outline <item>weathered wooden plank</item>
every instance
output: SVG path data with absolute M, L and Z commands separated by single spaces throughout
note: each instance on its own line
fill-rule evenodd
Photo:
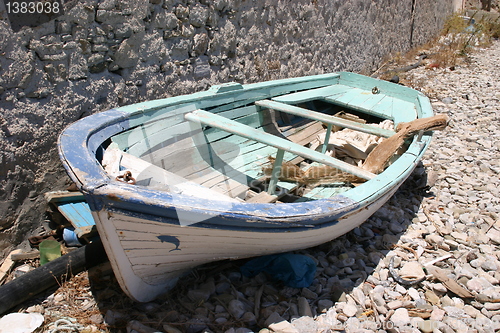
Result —
M 234 159 L 223 164 L 218 164 L 216 167 L 218 171 L 225 167 L 225 177 L 240 177 L 243 175 L 254 179 L 260 177 L 257 175 L 262 174 L 262 168 L 267 162 L 268 157 L 276 155 L 276 148 L 261 144 L 259 148 L 241 155 Z M 202 181 L 205 186 L 210 187 L 217 183 L 217 179 L 208 180 L 206 176 L 202 179 L 197 177 L 197 181 Z M 285 153 L 285 160 L 292 159 L 297 155 L 286 152 Z
M 234 159 L 234 152 L 236 148 L 241 156 L 260 149 L 269 149 L 269 147 L 250 139 L 232 134 L 231 135 L 215 142 L 210 143 L 210 146 L 214 149 L 210 150 L 215 152 L 221 160 L 227 161 L 229 158 Z M 297 132 L 297 135 L 302 135 L 302 130 L 314 124 L 310 123 L 296 131 L 289 130 L 285 133 L 280 133 L 278 129 L 273 128 L 273 133 L 283 134 L 283 137 L 289 136 L 290 141 L 294 141 L 299 138 L 294 136 L 294 132 Z M 255 152 L 256 156 L 259 154 L 264 154 L 268 156 L 272 153 L 266 152 Z M 261 127 L 256 129 L 264 132 L 264 129 Z M 322 125 L 317 124 L 319 130 Z M 270 126 L 266 129 L 271 130 Z M 314 133 L 312 130 L 311 135 Z M 298 142 L 304 145 L 304 143 Z
M 58 191 L 51 191 L 53 192 L 48 192 L 44 194 L 46 200 L 50 203 L 56 203 L 72 201 L 80 201 L 85 200 L 85 199 L 84 195 L 80 192 Z
M 370 97 L 363 102 L 358 104 L 359 107 L 362 108 L 370 110 L 371 109 L 376 105 L 378 104 L 384 99 L 389 97 L 383 94 L 371 94 Z
M 268 192 L 270 195 L 274 195 L 279 175 L 280 175 L 283 161 L 284 154 L 284 150 L 280 149 L 278 149 L 275 160 L 273 166 L 270 181 L 269 180 Z
M 273 122 L 269 119 L 265 119 L 263 115 L 259 112 L 242 117 L 238 118 L 237 122 L 255 128 L 264 129 L 262 128 L 269 125 Z M 231 135 L 230 133 L 221 130 L 217 128 L 211 128 L 203 131 L 203 132 L 208 142 L 213 142 L 222 139 Z
M 141 156 L 162 145 L 174 141 L 177 137 L 184 138 L 193 130 L 187 122 L 183 118 L 183 114 L 176 114 L 168 118 L 162 118 L 157 121 L 142 125 L 114 136 L 112 141 L 117 143 L 121 149 L 137 156 Z M 219 112 L 222 116 L 233 119 L 238 119 L 239 121 L 248 125 L 260 126 L 262 115 L 259 114 L 258 109 L 260 109 L 254 105 Z M 205 133 L 210 137 L 210 141 L 214 141 L 229 134 L 220 131 L 209 130 Z
M 229 191 L 234 191 L 237 187 L 246 186 L 247 180 L 256 179 L 262 168 L 261 163 L 253 163 L 274 154 L 276 149 L 248 139 L 233 135 L 222 140 L 211 143 L 211 149 L 200 149 L 194 147 L 190 137 L 177 142 L 172 146 L 161 148 L 151 156 L 142 156 L 153 163 L 207 187 L 216 189 L 219 193 L 222 188 L 224 192 Z M 287 133 L 292 141 L 296 141 L 300 144 L 305 144 L 315 137 L 318 132 L 322 131 L 321 123 L 308 121 L 308 123 L 301 127 L 295 134 L 292 127 Z M 228 177 L 241 177 L 241 173 L 247 174 L 244 184 L 239 182 L 228 184 Z M 235 168 L 224 175 L 212 168 L 224 167 L 227 161 L 229 162 L 229 167 Z M 211 154 L 222 162 L 215 164 L 206 163 Z M 232 116 L 245 114 L 241 109 L 239 113 L 233 113 L 229 110 L 223 113 Z M 159 152 L 167 153 L 163 161 L 158 162 Z M 234 158 L 234 147 L 239 148 L 237 159 Z M 254 112 L 257 107 L 253 106 L 252 108 L 246 107 L 247 112 Z M 288 159 L 293 159 L 297 155 L 286 153 Z M 180 144 L 189 148 L 183 149 L 177 149 Z M 193 156 L 200 159 L 200 163 L 195 163 Z M 226 139 L 232 139 L 226 144 Z M 239 194 L 244 189 L 238 189 Z
M 236 155 L 246 154 L 246 150 L 251 151 L 260 147 L 253 147 L 256 142 L 230 134 L 230 136 L 209 144 L 205 143 L 200 146 L 195 145 L 191 137 L 178 142 L 174 145 L 162 148 L 148 156 L 147 159 L 152 159 L 151 162 L 159 166 L 172 172 L 179 172 L 180 175 L 187 177 L 193 173 L 198 173 L 205 168 L 209 168 L 214 165 L 210 163 L 212 158 L 220 159 L 224 161 L 234 159 Z
M 170 127 L 174 127 L 180 123 L 184 122 L 183 114 L 176 114 L 167 112 L 165 115 L 158 116 L 158 119 L 151 119 L 146 122 L 135 127 L 127 130 L 118 134 L 113 137 L 113 141 L 119 144 L 120 148 L 123 149 L 134 145 L 140 142 L 145 138 L 153 135 L 159 132 L 164 131 L 165 128 Z
M 60 212 L 71 224 L 75 229 L 74 231 L 78 237 L 82 237 L 91 233 L 94 231 L 95 222 L 92 216 L 90 208 L 87 203 L 83 194 L 79 192 L 56 191 L 46 193 L 45 196 L 48 202 L 54 204 L 55 206 Z
M 415 104 L 401 100 L 395 99 L 393 106 L 393 119 L 396 126 L 400 123 L 405 122 L 410 122 L 418 118 Z
M 393 119 L 393 112 L 394 98 L 389 96 L 385 95 L 385 97 L 379 102 L 370 108 L 374 114 L 381 115 L 385 115 L 388 119 Z M 379 94 L 380 97 L 383 94 Z
M 298 92 L 292 93 L 275 97 L 274 96 L 273 100 L 284 103 L 291 104 L 297 104 L 320 99 L 321 101 L 324 96 L 331 96 L 343 94 L 352 88 L 344 85 L 333 85 L 331 86 L 324 87 Z
M 188 151 L 195 148 L 193 141 L 191 136 L 185 137 L 180 136 L 175 138 L 172 142 L 166 141 L 164 146 L 160 148 L 158 146 L 150 150 L 145 152 L 141 155 L 139 157 L 151 163 L 161 167 L 165 169 L 169 169 L 165 166 L 170 162 L 175 160 L 168 157 L 178 154 L 183 151 Z
M 171 140 L 164 142 L 169 146 L 159 147 L 145 152 L 141 157 L 160 167 L 173 171 L 173 164 L 177 165 L 181 170 L 183 167 L 182 162 L 189 160 L 191 165 L 197 164 L 193 157 L 204 159 L 206 160 L 210 158 L 212 149 L 201 149 L 194 147 L 196 146 L 192 141 L 191 137 L 185 138 L 186 134 L 181 134 L 178 141 L 174 141 L 177 137 L 173 137 Z M 249 145 L 253 145 L 255 142 L 242 137 L 236 136 L 216 128 L 211 128 L 203 131 L 204 140 L 202 146 L 210 144 L 218 154 L 233 151 L 235 147 L 240 150 Z M 264 126 L 268 130 L 278 131 L 269 115 L 258 115 L 256 111 L 257 106 L 253 105 L 252 106 L 241 108 L 238 110 L 228 110 L 220 113 L 230 116 L 240 116 L 237 121 L 254 126 L 260 130 L 264 130 Z M 263 117 L 265 123 L 261 127 L 259 123 Z M 217 147 L 221 144 L 226 146 L 226 148 Z M 137 155 L 137 151 L 133 150 L 134 155 Z M 201 164 L 204 161 L 200 160 Z
M 113 141 L 118 143 L 121 149 L 125 150 L 132 146 L 140 144 L 146 138 L 158 135 L 164 135 L 165 139 L 168 139 L 169 135 L 174 135 L 179 125 L 185 121 L 184 118 L 183 113 L 175 112 L 169 112 L 165 111 L 165 114 L 160 114 L 147 120 L 145 123 L 118 134 L 113 137 Z M 220 115 L 232 119 L 236 119 L 243 116 L 256 113 L 258 110 L 257 106 L 252 105 L 244 107 L 236 108 L 220 112 Z M 184 112 L 193 111 L 188 109 L 184 109 Z
M 322 145 L 321 151 L 323 154 L 326 153 L 332 131 L 332 124 L 328 124 L 326 131 L 325 137 L 324 141 Z
M 67 203 L 59 204 L 58 209 L 65 217 L 75 228 L 75 233 L 80 237 L 84 236 L 84 234 L 88 233 L 95 224 L 94 220 L 92 216 L 90 208 L 87 202 L 69 202 Z
M 16 249 L 9 253 L 9 254 L 4 261 L 0 267 L 0 283 L 2 283 L 5 278 L 7 278 L 8 275 L 10 271 L 14 266 L 15 265 L 15 261 L 11 258 L 12 255 L 22 253 L 22 249 Z
M 296 143 L 301 145 L 305 145 L 309 143 L 317 137 L 317 135 L 318 135 L 324 131 L 324 129 L 321 123 L 319 122 L 312 122 L 309 126 L 302 130 L 286 136 L 288 140 L 289 140 Z
M 173 252 L 176 256 L 200 254 L 200 247 L 196 245 L 205 242 L 212 243 L 214 242 L 220 245 L 227 244 L 229 248 L 235 245 L 242 245 L 242 241 L 248 242 L 253 247 L 260 247 L 261 245 L 253 244 L 257 241 L 262 241 L 265 239 L 273 240 L 274 245 L 282 245 L 289 244 L 289 240 L 282 238 L 276 238 L 276 232 L 260 233 L 254 233 L 242 231 L 237 235 L 233 233 L 231 237 L 226 236 L 227 231 L 219 229 L 200 228 L 182 231 L 176 231 L 176 234 L 169 235 L 177 238 L 179 242 L 172 237 L 172 242 L 160 242 L 157 236 L 165 234 L 165 227 L 142 221 L 134 223 L 131 221 L 120 221 L 118 227 L 117 232 L 119 233 L 120 241 L 126 251 L 134 251 L 143 252 L 146 257 L 148 251 L 151 255 L 151 250 L 158 249 L 164 251 L 170 247 L 176 248 L 174 243 L 179 243 L 179 247 L 183 252 Z M 307 235 L 302 234 L 299 238 L 309 241 L 313 240 L 316 236 L 311 234 Z M 233 251 L 240 251 L 245 252 L 245 246 L 236 246 Z M 167 262 L 170 259 L 161 252 L 157 254 L 162 255 Z M 219 253 L 228 252 L 212 249 L 213 253 L 220 251 Z M 207 253 L 211 250 L 210 246 L 206 247 Z M 134 258 L 136 255 L 129 254 Z M 185 243 L 185 248 L 182 247 Z
M 185 195 L 198 197 L 210 200 L 215 200 L 231 202 L 236 202 L 235 200 L 229 197 L 222 195 L 178 175 L 151 164 L 141 159 L 126 153 L 122 153 L 121 164 L 123 167 L 131 171 L 135 175 L 137 183 L 142 180 L 150 180 L 149 186 L 158 187 L 160 186 L 174 193 L 181 193 Z
M 245 85 L 245 93 L 231 94 L 235 96 L 235 100 L 224 105 L 215 103 L 211 105 L 220 105 L 210 109 L 210 112 L 216 113 L 223 110 L 226 110 L 238 107 L 252 103 L 257 100 L 268 98 L 272 96 L 286 95 L 292 92 L 304 91 L 337 84 L 340 78 L 340 74 L 334 73 L 319 77 L 308 77 L 309 80 L 297 80 L 297 78 L 283 80 L 282 83 L 278 84 L 274 81 L 272 87 L 270 82 L 262 82 L 254 84 Z M 200 106 L 201 109 L 208 108 L 205 106 Z
M 396 133 L 393 131 L 387 130 L 370 125 L 364 124 L 341 118 L 309 110 L 299 107 L 277 102 L 268 100 L 261 100 L 263 101 L 258 101 L 254 104 L 279 111 L 289 113 L 306 118 L 315 120 L 330 124 L 352 129 L 365 133 L 367 133 L 385 137 L 389 137 Z
M 246 202 L 251 203 L 273 203 L 277 201 L 278 197 L 277 195 L 270 195 L 269 193 L 265 192 L 261 192 L 256 195 L 246 200 Z
M 212 186 L 211 189 L 219 189 L 221 193 L 234 198 L 243 199 L 245 196 L 246 191 L 250 188 L 245 184 L 241 184 L 234 186 L 232 186 L 222 187 L 221 184 L 217 184 L 216 186 Z
M 255 155 L 251 153 L 256 150 L 262 149 L 268 147 L 252 145 L 247 148 L 246 152 L 238 151 L 219 151 L 216 149 L 210 150 L 210 152 L 205 153 L 202 157 L 198 151 L 193 152 L 199 155 L 200 161 L 196 163 L 190 160 L 189 163 L 184 165 L 180 164 L 177 165 L 169 164 L 169 170 L 194 181 L 201 182 L 208 180 L 205 176 L 207 174 L 206 169 L 210 169 L 208 173 L 212 173 L 212 171 L 221 169 L 227 167 L 239 169 L 240 167 L 252 162 L 255 161 Z M 179 159 L 189 160 L 189 152 L 183 152 Z M 208 150 L 211 148 L 207 146 L 204 150 Z M 247 157 L 250 152 L 251 157 Z
M 27 252 L 15 253 L 11 253 L 10 258 L 14 261 L 26 260 L 35 259 L 40 257 L 40 252 L 37 250 L 32 250 L 34 251 Z
M 318 122 L 307 119 L 296 117 L 294 115 L 294 121 L 291 125 L 281 126 L 278 125 L 281 133 L 283 136 L 287 137 L 305 129 L 313 125 Z M 282 114 L 287 114 L 285 113 L 279 113 Z
M 134 144 L 130 144 L 126 142 L 117 142 L 120 148 L 125 151 L 133 155 L 137 156 L 141 156 L 146 152 L 166 142 L 175 141 L 177 137 L 184 138 L 189 136 L 192 130 L 188 123 L 184 122 L 170 127 L 167 125 L 165 125 L 162 130 L 156 132 L 156 133 L 149 135 L 145 132 L 143 139 L 138 141 Z M 116 142 L 114 137 L 112 141 Z
M 358 74 L 346 72 L 342 72 L 339 84 L 358 88 L 366 91 L 371 92 L 373 88 L 377 88 L 380 94 L 384 94 L 402 100 L 409 102 L 414 102 L 419 92 L 410 88 L 406 87 L 386 81 L 375 79 Z
M 369 180 L 375 177 L 376 175 L 354 166 L 334 158 L 309 149 L 285 139 L 279 138 L 270 134 L 261 132 L 253 128 L 211 113 L 203 110 L 199 110 L 186 114 L 186 119 L 190 121 L 203 123 L 213 127 L 220 128 L 237 135 L 243 136 L 253 140 L 261 142 L 310 159 L 352 174 L 358 177 Z
M 344 192 L 352 188 L 348 186 L 342 186 L 342 183 L 338 183 L 338 186 L 318 186 L 312 189 L 295 202 L 303 202 L 313 200 L 317 200 L 321 199 L 330 198 L 336 195 Z
M 337 95 L 334 97 L 337 102 L 343 105 L 348 106 L 351 104 L 351 101 L 355 101 L 362 96 L 363 96 L 362 93 L 366 93 L 367 92 L 361 89 L 350 87 L 351 88 L 342 94 Z M 328 96 L 331 98 L 334 96 Z
M 262 149 L 256 150 L 261 153 L 257 155 L 253 154 L 248 154 L 240 157 L 226 164 L 219 163 L 216 169 L 218 173 L 209 174 L 195 179 L 194 181 L 199 182 L 205 186 L 209 187 L 218 186 L 218 184 L 228 178 L 236 179 L 243 184 L 250 184 L 251 181 L 256 179 L 262 170 L 262 160 L 269 156 L 272 152 L 276 152 L 276 149 L 272 147 L 262 147 Z M 267 151 L 267 155 L 260 155 L 265 153 Z M 220 170 L 225 171 L 220 174 Z
M 208 156 L 203 158 L 202 165 L 206 166 L 201 168 L 199 164 L 194 164 L 183 169 L 175 169 L 175 171 L 187 176 L 187 179 L 193 173 L 198 173 L 205 168 L 219 168 L 228 165 L 233 168 L 242 171 L 246 165 L 265 160 L 269 156 L 274 155 L 277 149 L 251 140 L 244 139 L 253 144 L 243 144 L 240 146 L 235 146 L 239 150 L 228 150 L 224 149 L 224 142 L 220 141 L 210 144 L 210 146 L 203 149 L 210 150 L 210 154 L 204 154 Z M 288 153 L 284 155 L 289 159 L 294 158 L 294 154 Z M 223 149 L 219 149 L 221 145 Z M 189 158 L 187 154 L 185 158 Z M 173 172 L 174 170 L 168 169 Z M 236 138 L 237 136 L 232 137 Z
M 261 149 L 256 150 L 253 155 L 246 159 L 247 163 L 234 163 L 234 160 L 230 163 L 233 168 L 228 170 L 223 174 L 218 171 L 211 168 L 205 170 L 203 174 L 196 173 L 196 177 L 186 177 L 193 181 L 200 183 L 207 187 L 213 189 L 217 188 L 219 192 L 239 196 L 248 189 L 252 181 L 255 181 L 262 177 L 262 170 L 263 164 L 262 159 L 273 155 L 276 151 L 276 149 L 259 143 L 261 145 Z M 276 187 L 286 189 L 290 191 L 296 188 L 297 184 L 293 183 L 279 181 Z M 228 186 L 227 179 L 237 179 L 243 184 L 234 183 L 233 186 Z M 285 160 L 294 158 L 295 154 L 285 153 Z
M 253 179 L 257 179 L 262 170 L 262 163 L 264 159 L 275 154 L 276 149 L 260 143 L 237 136 L 232 135 L 231 140 L 227 145 L 224 140 L 215 142 L 210 145 L 214 153 L 223 161 L 228 161 L 230 167 L 235 168 L 224 175 L 212 168 L 219 166 L 206 163 L 194 163 L 191 159 L 194 154 L 201 155 L 195 146 L 188 149 L 180 151 L 176 154 L 169 154 L 162 163 L 162 167 L 188 179 L 223 193 L 234 191 L 241 193 L 246 189 L 238 189 Z M 247 180 L 244 184 L 234 183 L 228 187 L 227 178 L 241 176 L 242 172 L 247 176 Z M 309 130 L 311 125 L 316 128 L 310 132 L 313 137 L 316 132 L 322 130 L 321 124 L 316 122 L 310 122 L 304 130 Z M 239 150 L 239 155 L 237 159 L 234 158 L 234 151 L 229 150 L 233 144 L 233 140 L 240 141 L 234 143 Z M 291 160 L 297 156 L 287 152 L 285 160 Z M 295 142 L 293 133 L 289 138 Z M 301 131 L 297 134 L 301 135 L 305 132 Z M 292 189 L 296 185 L 291 185 Z M 309 142 L 310 138 L 305 140 Z

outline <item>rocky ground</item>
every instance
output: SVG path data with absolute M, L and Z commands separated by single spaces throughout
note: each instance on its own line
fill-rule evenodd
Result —
M 492 45 L 469 56 L 467 63 L 444 68 L 429 63 L 406 73 L 404 82 L 417 87 L 430 97 L 436 112 L 448 114 L 452 120 L 445 131 L 437 132 L 421 164 L 393 198 L 359 228 L 335 240 L 317 247 L 297 252 L 312 257 L 317 264 L 316 276 L 311 287 L 301 289 L 286 287 L 263 273 L 252 279 L 242 276 L 239 269 L 242 262 L 222 262 L 199 268 L 186 278 L 165 298 L 146 304 L 134 303 L 120 291 L 109 268 L 105 265 L 78 275 L 56 290 L 25 305 L 18 311 L 41 313 L 45 319 L 43 330 L 54 332 L 193 332 L 245 333 L 250 332 L 291 332 L 307 333 L 343 331 L 350 332 L 500 332 L 500 126 L 500 41 L 494 41 Z M 418 278 L 416 283 L 407 282 Z

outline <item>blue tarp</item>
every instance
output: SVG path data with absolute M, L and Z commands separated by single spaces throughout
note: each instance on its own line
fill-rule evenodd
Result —
M 297 288 L 309 287 L 313 281 L 316 271 L 316 267 L 315 262 L 309 257 L 304 255 L 285 253 L 287 254 L 280 254 L 264 256 L 253 259 L 249 261 L 242 266 L 240 268 L 241 273 L 247 277 L 251 277 L 255 276 L 261 272 L 267 273 L 279 281 L 283 281 L 286 286 Z

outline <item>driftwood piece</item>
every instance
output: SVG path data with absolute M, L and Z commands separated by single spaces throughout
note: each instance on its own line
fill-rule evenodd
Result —
M 40 253 L 37 249 L 36 251 L 26 252 L 15 254 L 16 253 L 11 254 L 11 260 L 16 261 L 26 260 L 35 259 L 40 257 Z
M 373 149 L 366 159 L 362 167 L 362 168 L 375 174 L 378 174 L 382 172 L 390 159 L 400 147 L 404 144 L 404 140 L 416 134 L 420 131 L 441 130 L 447 126 L 449 119 L 447 115 L 437 115 L 433 117 L 421 118 L 405 123 L 400 123 L 397 127 L 396 134 L 386 139 Z
M 346 172 L 344 172 L 334 167 L 326 165 L 318 165 L 312 166 L 305 171 L 301 170 L 297 165 L 284 161 L 282 165 L 279 176 L 279 180 L 284 181 L 295 182 L 301 185 L 306 185 L 312 187 L 330 183 L 347 181 L 353 183 L 363 183 L 365 180 Z M 272 167 L 264 166 L 263 169 L 264 174 L 268 177 L 271 175 Z M 267 157 L 272 165 L 275 160 L 272 156 Z
M 0 283 L 4 282 L 3 281 L 8 275 L 10 271 L 14 266 L 15 262 L 12 258 L 11 259 L 12 255 L 22 253 L 22 249 L 17 249 L 13 251 L 12 251 L 6 258 L 3 263 L 0 267 Z
M 461 286 L 455 281 L 447 276 L 446 271 L 437 267 L 433 266 L 428 266 L 430 267 L 426 267 L 429 273 L 430 273 L 444 285 L 447 289 L 455 294 L 460 297 L 465 298 L 472 298 L 475 296 L 471 292 Z

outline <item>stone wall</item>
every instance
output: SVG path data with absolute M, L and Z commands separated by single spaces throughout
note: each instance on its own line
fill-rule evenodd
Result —
M 453 0 L 222 0 L 74 0 L 65 4 L 65 15 L 33 28 L 24 28 L 18 32 L 12 32 L 2 2 L 0 11 L 0 189 L 0 257 L 12 246 L 16 246 L 40 230 L 45 204 L 43 192 L 64 188 L 68 180 L 58 160 L 56 144 L 58 135 L 65 126 L 87 115 L 121 105 L 203 90 L 214 84 L 231 81 L 244 83 L 344 70 L 368 74 L 376 68 L 384 57 L 394 53 L 407 51 L 411 46 L 425 42 L 440 30 L 445 19 L 453 11 Z

